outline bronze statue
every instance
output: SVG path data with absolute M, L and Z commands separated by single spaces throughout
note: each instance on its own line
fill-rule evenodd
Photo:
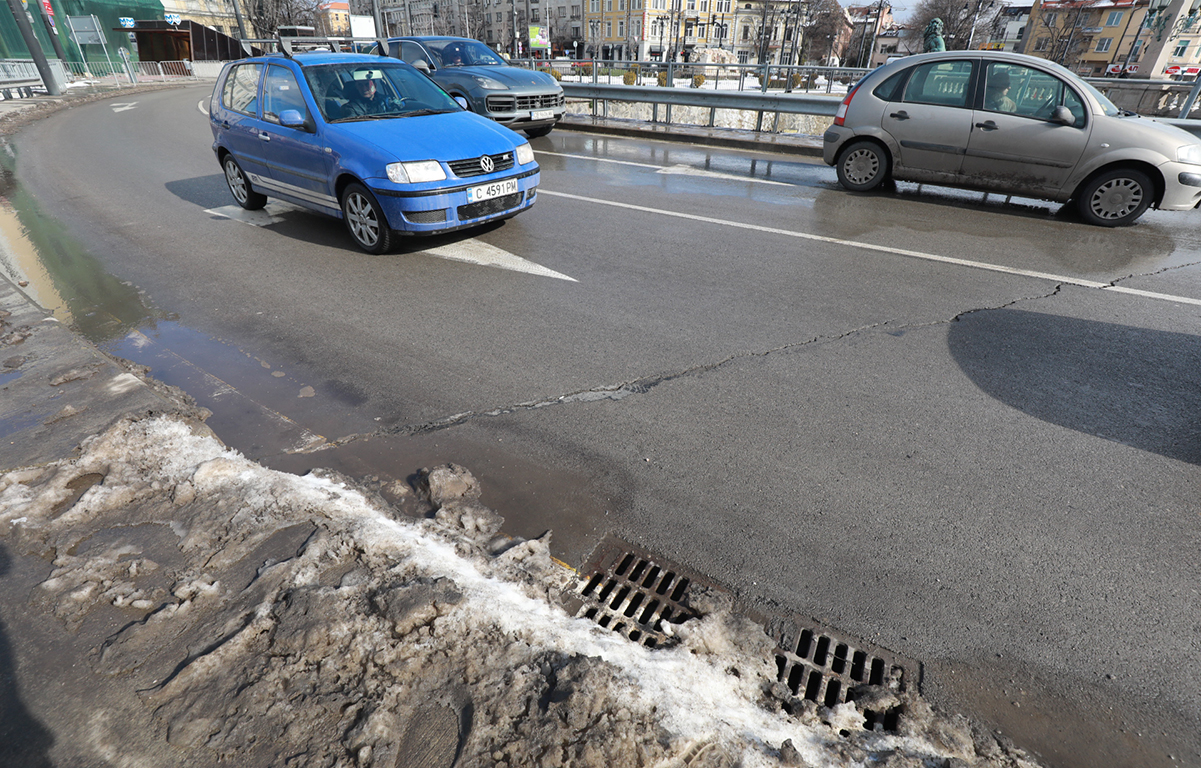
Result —
M 923 52 L 940 52 L 946 50 L 945 44 L 942 35 L 944 27 L 940 18 L 935 18 L 930 21 L 927 26 L 924 33 L 924 43 Z

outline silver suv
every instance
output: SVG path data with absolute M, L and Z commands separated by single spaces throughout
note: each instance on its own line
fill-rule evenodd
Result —
M 1131 224 L 1151 206 L 1164 210 L 1189 210 L 1201 205 L 1201 142 L 1186 131 L 1120 110 L 1096 89 L 1056 63 L 1028 56 L 991 51 L 957 51 L 909 56 L 871 72 L 848 93 L 824 139 L 824 161 L 836 167 L 840 184 L 853 191 L 871 191 L 891 178 L 1075 203 L 1083 219 L 1103 227 Z

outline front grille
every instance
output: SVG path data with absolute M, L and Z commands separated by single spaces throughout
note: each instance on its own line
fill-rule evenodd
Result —
M 517 206 L 522 202 L 523 196 L 522 192 L 511 194 L 461 206 L 457 208 L 458 218 L 463 221 L 501 212 Z
M 518 110 L 550 109 L 563 106 L 565 102 L 563 94 L 541 94 L 543 95 L 521 96 L 516 97 L 516 106 Z
M 486 98 L 487 109 L 491 112 L 501 113 L 522 110 L 549 109 L 562 108 L 565 104 L 565 96 L 561 93 L 551 93 L 547 94 L 523 95 L 504 94 L 490 95 Z
M 446 209 L 435 209 L 437 210 L 419 211 L 403 211 L 404 218 L 410 222 L 420 224 L 428 224 L 441 223 L 446 221 Z
M 508 152 L 489 156 L 494 164 L 493 171 L 484 171 L 481 165 L 479 157 L 465 159 L 449 162 L 449 166 L 454 174 L 462 179 L 511 169 L 514 165 L 513 152 Z

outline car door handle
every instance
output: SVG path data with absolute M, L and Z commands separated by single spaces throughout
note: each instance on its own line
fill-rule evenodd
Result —
M 986 131 L 997 130 L 998 128 L 997 124 L 993 120 L 989 120 L 984 122 L 975 124 L 975 127 L 979 128 Z
M 271 139 L 270 135 L 266 133 L 260 133 L 258 137 L 261 140 L 266 141 L 270 141 Z
M 221 122 L 221 126 L 225 129 L 229 129 L 230 127 L 230 123 L 226 120 Z
M 905 120 L 909 119 L 907 112 L 903 110 L 889 114 L 890 117 L 900 120 Z

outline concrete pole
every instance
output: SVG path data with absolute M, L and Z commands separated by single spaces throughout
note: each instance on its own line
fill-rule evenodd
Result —
M 35 36 L 26 11 L 22 6 L 19 0 L 8 0 L 8 4 L 20 31 L 24 41 L 32 57 L 48 93 L 52 96 L 59 96 L 61 92 L 50 68 L 45 54 Z M 41 0 L 32 0 L 37 3 Z

